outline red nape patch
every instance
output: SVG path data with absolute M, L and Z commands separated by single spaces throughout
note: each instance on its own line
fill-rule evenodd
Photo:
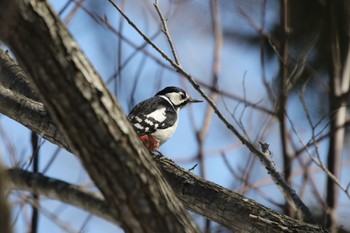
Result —
M 150 135 L 144 135 L 139 137 L 149 151 L 158 151 L 159 143 L 158 141 L 154 136 Z

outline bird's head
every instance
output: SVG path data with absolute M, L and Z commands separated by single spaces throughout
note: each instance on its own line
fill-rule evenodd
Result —
M 190 103 L 194 103 L 203 102 L 202 100 L 196 99 L 191 98 L 183 89 L 177 87 L 169 86 L 171 87 L 167 87 L 157 93 L 156 96 L 162 96 L 168 99 L 173 105 L 176 109 L 180 109 Z

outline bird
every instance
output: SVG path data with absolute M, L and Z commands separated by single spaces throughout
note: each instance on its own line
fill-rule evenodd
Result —
M 166 142 L 173 134 L 177 127 L 179 119 L 179 112 L 182 108 L 191 103 L 196 103 L 203 102 L 202 100 L 191 98 L 183 89 L 173 86 L 168 86 L 160 91 L 154 96 L 139 103 L 132 109 L 127 117 L 141 140 L 150 152 L 158 152 L 162 157 L 162 153 L 159 150 L 159 146 Z

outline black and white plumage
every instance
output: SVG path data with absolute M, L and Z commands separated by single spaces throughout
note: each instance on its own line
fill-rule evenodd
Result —
M 136 105 L 129 114 L 128 117 L 136 132 L 149 150 L 152 151 L 158 151 L 158 147 L 170 138 L 176 130 L 178 124 L 179 114 L 178 116 L 180 110 L 189 103 L 202 102 L 201 100 L 193 99 L 183 90 L 177 87 L 167 87 L 160 91 L 153 97 L 145 100 Z

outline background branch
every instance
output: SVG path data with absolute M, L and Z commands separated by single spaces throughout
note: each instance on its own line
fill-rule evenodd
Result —
M 321 227 L 300 223 L 285 216 L 271 210 L 247 198 L 198 177 L 183 169 L 176 165 L 168 159 L 163 158 L 155 160 L 158 166 L 186 208 L 207 218 L 215 221 L 223 225 L 232 230 L 237 230 L 247 228 L 253 228 L 260 229 L 264 223 L 263 220 L 271 220 L 274 224 L 266 226 L 272 231 L 274 228 L 278 233 L 281 229 L 277 225 L 282 225 L 289 229 L 307 229 L 311 232 L 326 232 Z M 15 169 L 9 171 L 11 180 L 12 188 L 31 191 L 47 197 L 56 199 L 73 205 L 83 209 L 92 208 L 96 206 L 102 206 L 93 213 L 108 220 L 117 223 L 121 222 L 117 219 L 112 217 L 112 211 L 107 208 L 99 201 L 103 201 L 90 192 L 80 194 L 82 188 L 39 175 Z M 6 89 L 0 85 L 0 89 L 7 90 L 4 92 L 0 92 L 0 100 L 2 93 L 10 93 L 15 96 L 11 103 L 2 108 L 1 105 L 8 100 L 0 101 L 0 110 L 4 114 L 10 117 L 21 115 L 23 117 L 15 118 L 19 123 L 29 122 L 27 127 L 39 133 L 45 129 L 45 125 L 32 121 L 26 118 L 38 119 L 41 118 L 51 121 L 45 110 L 40 108 L 43 104 L 32 101 L 32 110 L 31 114 L 21 114 L 20 109 L 25 109 L 26 103 L 31 100 Z M 57 138 L 48 138 L 47 134 L 42 137 L 47 138 L 68 150 L 69 146 L 66 147 L 62 137 L 59 137 L 58 130 L 53 123 L 51 128 L 52 135 L 57 135 Z M 262 221 L 255 221 L 258 216 L 263 217 Z M 84 206 L 84 203 L 91 202 L 91 206 Z M 219 212 L 215 210 L 225 208 L 225 211 Z M 243 210 L 248 214 L 242 215 Z M 71 193 L 67 197 L 64 193 Z M 257 217 L 250 217 L 251 214 Z M 24 97 L 27 101 L 22 101 Z M 51 182 L 54 186 L 50 186 Z M 78 199 L 81 195 L 82 199 Z
M 336 178 L 340 177 L 341 159 L 345 134 L 345 128 L 336 129 L 347 121 L 347 111 L 348 100 L 343 96 L 348 94 L 350 86 L 350 78 L 349 71 L 350 61 L 349 42 L 342 44 L 341 42 L 345 37 L 345 40 L 349 41 L 349 34 L 344 35 L 342 30 L 349 17 L 343 9 L 343 4 L 346 5 L 345 1 L 338 2 L 328 1 L 328 12 L 330 32 L 329 38 L 330 48 L 330 63 L 331 67 L 329 101 L 330 105 L 329 107 L 331 115 L 330 126 L 330 139 L 327 158 L 327 164 L 329 172 Z M 326 201 L 328 206 L 327 215 L 327 228 L 329 228 L 331 232 L 337 232 L 337 214 L 339 199 L 339 189 L 337 185 L 329 175 L 327 178 L 327 194 Z M 343 16 L 338 19 L 337 14 Z
M 287 183 L 277 170 L 273 164 L 262 152 L 257 149 L 255 145 L 251 144 L 250 141 L 240 134 L 238 130 L 231 124 L 229 122 L 226 117 L 222 114 L 213 101 L 201 88 L 199 84 L 196 82 L 195 78 L 184 70 L 175 62 L 169 57 L 150 40 L 129 18 L 116 3 L 112 0 L 108 0 L 136 31 L 141 35 L 144 40 L 148 43 L 170 63 L 174 68 L 178 72 L 183 75 L 200 94 L 208 103 L 214 110 L 215 113 L 218 117 L 233 134 L 247 147 L 247 149 L 257 156 L 264 165 L 278 187 L 279 187 L 283 194 L 290 198 L 298 209 L 300 209 L 304 216 L 306 220 L 312 223 L 316 223 L 310 211 L 306 205 L 302 201 L 295 192 Z

